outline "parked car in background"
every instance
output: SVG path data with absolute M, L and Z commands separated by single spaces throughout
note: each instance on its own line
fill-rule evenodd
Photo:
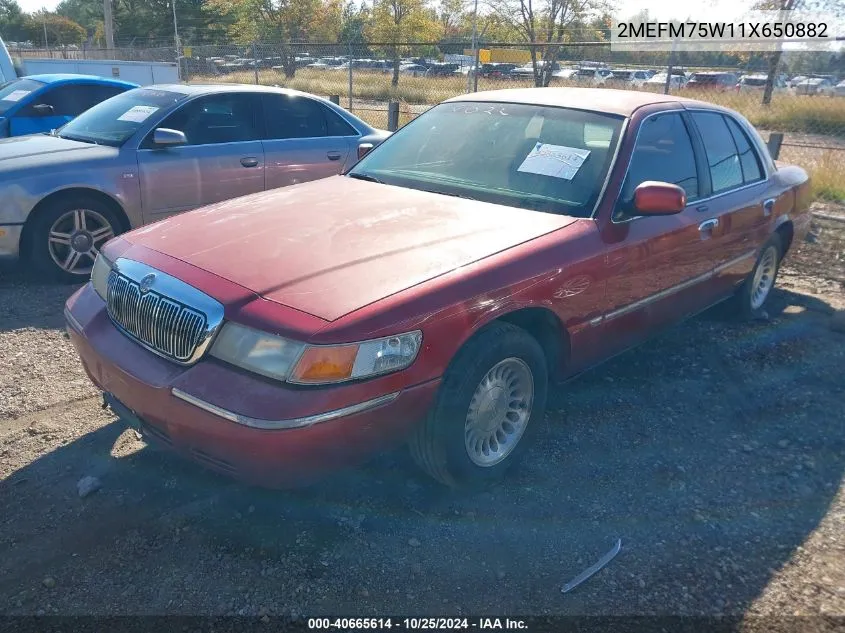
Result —
M 480 76 L 485 78 L 500 79 L 508 79 L 514 69 L 518 68 L 518 64 L 508 63 L 486 63 L 481 65 Z
M 0 258 L 24 257 L 42 273 L 64 280 L 81 281 L 89 275 L 100 246 L 111 237 L 135 227 L 214 202 L 338 174 L 390 133 L 376 130 L 338 106 L 320 98 L 295 91 L 259 86 L 164 85 L 131 90 L 98 104 L 51 135 L 20 137 L 0 143 Z
M 137 84 L 93 76 L 68 74 L 64 75 L 35 75 L 9 81 L 0 85 L 0 138 L 47 132 L 60 127 L 91 107 L 111 97 L 137 87 Z
M 740 92 L 763 92 L 765 88 L 768 79 L 768 75 L 759 74 L 754 75 L 745 75 L 741 77 L 736 85 L 736 90 Z M 774 92 L 783 92 L 788 89 L 783 77 L 779 76 L 774 78 L 773 89 Z
M 607 68 L 597 68 L 590 67 L 586 68 L 578 68 L 574 74 L 569 79 L 574 82 L 588 86 L 596 86 L 601 85 L 611 76 L 613 71 Z
M 650 89 L 662 89 L 665 87 L 668 73 L 662 72 L 655 74 L 643 84 Z M 686 86 L 688 80 L 686 74 L 682 71 L 673 71 L 670 82 L 670 90 L 682 88 Z
M 738 81 L 738 77 L 736 73 L 726 72 L 695 72 L 690 77 L 685 87 L 688 89 L 723 92 L 735 88 Z
M 845 79 L 837 84 L 834 88 L 834 96 L 845 97 Z
M 409 74 L 413 76 L 422 76 L 426 74 L 427 68 L 418 64 L 412 63 L 400 65 L 399 72 L 403 74 Z
M 610 75 L 606 77 L 602 83 L 605 87 L 618 88 L 638 88 L 644 85 L 649 78 L 648 72 L 644 70 L 628 69 L 613 69 Z
M 835 91 L 834 83 L 832 78 L 828 76 L 809 76 L 792 83 L 794 93 L 797 95 L 820 96 L 833 96 Z
M 455 63 L 437 63 L 429 66 L 426 75 L 431 76 L 452 76 L 461 72 L 461 67 Z
M 810 224 L 808 177 L 801 168 L 775 164 L 757 132 L 737 113 L 703 102 L 642 92 L 575 88 L 547 88 L 474 93 L 447 100 L 406 125 L 342 176 L 221 203 L 120 236 L 103 247 L 89 282 L 68 300 L 65 311 L 68 332 L 87 372 L 114 411 L 149 440 L 226 474 L 268 487 L 303 484 L 406 440 L 417 463 L 435 479 L 452 486 L 481 484 L 501 476 L 542 432 L 548 389 L 714 303 L 729 299 L 737 313 L 755 315 L 767 304 L 783 255 L 804 237 Z

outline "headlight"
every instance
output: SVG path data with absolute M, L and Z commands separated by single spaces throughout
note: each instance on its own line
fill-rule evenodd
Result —
M 113 266 L 111 262 L 100 253 L 96 257 L 91 274 L 91 282 L 94 289 L 103 300 L 107 300 L 107 294 L 108 278 Z
M 415 360 L 422 341 L 422 334 L 419 330 L 409 333 L 347 345 L 331 346 L 307 346 L 289 378 L 289 382 L 301 384 L 323 384 L 363 378 L 388 373 L 406 368 Z
M 327 384 L 374 376 L 404 369 L 415 360 L 422 340 L 422 333 L 418 331 L 364 342 L 334 346 L 308 345 L 230 322 L 224 326 L 211 349 L 211 355 L 232 364 L 267 377 L 296 384 Z
M 285 380 L 292 365 L 300 355 L 305 345 L 300 343 L 234 323 L 230 322 L 224 325 L 214 344 L 210 353 L 215 357 L 253 372 L 279 380 Z

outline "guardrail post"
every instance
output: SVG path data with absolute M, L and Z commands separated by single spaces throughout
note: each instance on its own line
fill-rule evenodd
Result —
M 399 125 L 399 103 L 394 101 L 390 101 L 388 105 L 388 131 L 394 132 L 398 129 Z
M 773 159 L 778 160 L 780 150 L 784 137 L 783 133 L 772 132 L 774 133 L 770 133 L 767 143 L 768 148 L 771 155 Z
M 330 101 L 335 104 L 338 105 L 340 104 L 340 96 L 338 95 L 330 95 L 329 98 Z

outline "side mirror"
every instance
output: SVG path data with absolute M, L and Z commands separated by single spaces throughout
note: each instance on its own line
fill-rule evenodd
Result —
M 162 147 L 183 145 L 187 144 L 187 139 L 184 133 L 181 131 L 165 128 L 158 128 L 154 130 L 153 137 L 153 141 L 156 146 L 162 146 Z
M 679 186 L 664 182 L 652 181 L 645 181 L 636 188 L 634 194 L 634 206 L 637 214 L 642 216 L 659 215 L 671 215 L 679 213 L 686 207 L 686 198 L 685 191 Z
M 47 116 L 51 115 L 54 111 L 53 106 L 46 104 L 41 103 L 33 106 L 32 108 L 35 113 L 39 116 Z
M 358 147 L 358 159 L 360 160 L 374 148 L 373 143 L 360 143 Z

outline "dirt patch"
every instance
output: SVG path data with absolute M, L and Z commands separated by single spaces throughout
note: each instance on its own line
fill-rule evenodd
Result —
M 843 308 L 845 224 L 819 220 L 808 243 L 795 244 L 783 270 L 768 322 L 738 323 L 715 308 L 554 392 L 544 434 L 525 464 L 502 483 L 481 494 L 455 494 L 430 482 L 413 468 L 402 450 L 302 491 L 270 492 L 248 488 L 149 448 L 103 409 L 62 332 L 61 305 L 73 288 L 37 284 L 15 271 L 0 271 L 0 487 L 0 613 L 7 614 L 358 614 L 742 614 L 845 614 L 845 397 L 845 337 L 829 328 L 833 310 Z M 569 594 L 560 587 L 609 549 L 621 537 L 622 551 L 603 571 Z M 76 484 L 84 476 L 97 477 L 103 488 L 83 499 Z

